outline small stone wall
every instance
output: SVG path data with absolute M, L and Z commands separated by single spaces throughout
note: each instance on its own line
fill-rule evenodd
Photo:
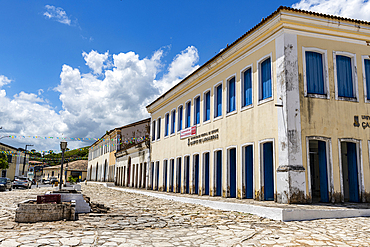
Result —
M 16 210 L 15 221 L 21 223 L 31 223 L 43 221 L 52 221 L 65 220 L 63 219 L 70 220 L 76 220 L 75 211 L 75 207 L 74 203 L 68 203 L 64 202 L 60 204 L 47 203 L 45 204 L 36 204 L 36 200 L 29 200 L 18 204 L 18 208 Z

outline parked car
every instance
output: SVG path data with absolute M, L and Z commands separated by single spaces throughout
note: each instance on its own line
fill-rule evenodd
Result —
M 29 178 L 25 177 L 20 177 L 16 178 L 13 182 L 13 188 L 20 188 L 18 187 L 26 188 L 30 189 L 31 188 L 32 182 Z
M 5 191 L 7 189 L 9 189 L 10 192 L 12 189 L 12 184 L 10 179 L 5 177 L 0 177 L 0 191 L 4 190 Z
M 59 182 L 59 180 L 55 177 L 51 177 L 50 180 L 50 184 L 54 184 Z
M 50 180 L 49 179 L 45 179 L 41 182 L 44 184 L 50 184 Z

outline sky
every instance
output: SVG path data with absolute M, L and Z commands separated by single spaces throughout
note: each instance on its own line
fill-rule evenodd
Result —
M 68 148 L 73 149 L 90 145 L 107 131 L 149 117 L 145 107 L 163 93 L 237 39 L 282 5 L 302 9 L 370 21 L 370 2 L 361 0 L 242 1 L 235 0 L 193 1 L 152 1 L 104 0 L 54 1 L 0 0 L 0 142 L 19 148 L 24 148 L 26 144 L 33 144 L 31 148 L 40 151 L 59 150 L 60 137 L 64 137 L 68 142 Z M 86 139 L 80 141 L 74 138 Z

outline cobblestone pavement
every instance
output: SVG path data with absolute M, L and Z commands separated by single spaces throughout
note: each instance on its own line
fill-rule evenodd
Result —
M 135 194 L 110 189 L 98 184 L 82 185 L 83 193 L 91 198 L 92 202 L 101 203 L 111 208 L 107 214 L 98 214 L 94 213 L 79 215 L 79 220 L 73 221 L 43 222 L 28 224 L 14 222 L 15 211 L 17 203 L 26 199 L 35 198 L 37 194 L 42 194 L 51 188 L 39 188 L 28 190 L 16 190 L 0 193 L 0 246 L 161 246 L 321 246 L 370 246 L 370 218 L 333 219 L 295 222 L 280 222 L 242 213 L 213 210 L 202 206 L 176 202 Z

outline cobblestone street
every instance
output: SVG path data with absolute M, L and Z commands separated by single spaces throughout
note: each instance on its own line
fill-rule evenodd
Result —
M 256 216 L 234 212 L 219 211 L 203 207 L 198 205 L 186 204 L 135 194 L 114 190 L 98 184 L 82 185 L 83 194 L 90 197 L 92 202 L 104 204 L 110 208 L 107 214 L 92 213 L 79 216 L 79 220 L 73 221 L 44 222 L 29 224 L 19 224 L 14 221 L 15 211 L 18 202 L 28 199 L 35 199 L 37 194 L 42 194 L 52 188 L 37 188 L 29 190 L 16 190 L 0 193 L 0 246 L 317 246 L 321 245 L 332 246 L 369 246 L 370 240 L 370 218 L 359 218 L 320 220 L 295 222 L 282 222 L 265 219 Z

